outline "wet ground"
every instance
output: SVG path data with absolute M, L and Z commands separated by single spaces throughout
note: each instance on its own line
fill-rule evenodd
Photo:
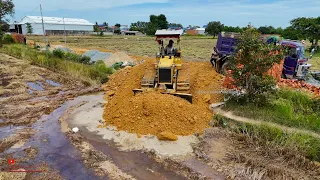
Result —
M 258 147 L 254 141 L 217 127 L 207 129 L 203 135 L 198 137 L 179 137 L 179 142 L 158 142 L 154 137 L 146 136 L 139 138 L 135 135 L 119 132 L 97 127 L 101 122 L 104 102 L 102 93 L 88 94 L 100 90 L 93 87 L 89 88 L 78 82 L 45 69 L 36 67 L 14 58 L 6 56 L 1 56 L 0 71 L 0 168 L 0 179 L 30 179 L 35 180 L 50 179 L 296 179 L 320 179 L 320 167 L 305 159 L 277 149 Z M 8 163 L 8 159 L 15 159 L 14 167 Z M 11 170 L 28 170 L 29 172 L 7 172 Z M 73 127 L 77 127 L 81 130 L 76 133 L 72 132 Z M 24 72 L 18 70 L 24 68 Z

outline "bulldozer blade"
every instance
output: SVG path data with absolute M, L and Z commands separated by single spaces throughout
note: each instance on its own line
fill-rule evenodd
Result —
M 192 102 L 192 95 L 191 94 L 183 93 L 175 93 L 163 92 L 163 94 L 168 94 L 176 96 L 184 99 L 190 102 L 191 104 Z

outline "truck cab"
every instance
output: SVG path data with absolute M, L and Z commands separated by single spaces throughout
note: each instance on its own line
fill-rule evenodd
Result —
M 284 63 L 283 70 L 282 74 L 284 78 L 288 78 L 293 79 L 291 78 L 303 79 L 309 72 L 311 65 L 311 64 L 306 63 L 308 62 L 308 58 L 306 57 L 305 52 L 304 45 L 297 41 L 285 40 L 280 42 L 280 43 L 288 52 L 286 56 L 284 58 Z

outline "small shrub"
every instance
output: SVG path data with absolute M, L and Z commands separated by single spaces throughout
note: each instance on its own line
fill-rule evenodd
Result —
M 106 67 L 105 63 L 101 60 L 97 61 L 95 64 L 91 65 L 93 66 L 93 70 L 90 73 L 90 77 L 93 79 L 97 79 L 97 78 L 99 79 L 101 83 L 103 83 L 107 82 L 108 78 L 108 74 L 112 74 L 113 72 L 112 68 L 110 68 Z
M 70 60 L 76 62 L 80 62 L 81 58 L 81 55 L 76 54 L 68 52 L 65 54 L 65 58 L 68 60 Z
M 18 43 L 24 43 L 24 36 L 22 34 L 14 33 L 12 35 L 14 39 L 15 42 Z
M 246 103 L 255 103 L 258 105 L 265 105 L 267 101 L 269 95 L 273 93 L 276 85 L 276 81 L 271 77 L 266 75 L 267 71 L 272 68 L 275 63 L 279 63 L 283 56 L 282 47 L 280 46 L 268 45 L 259 39 L 259 35 L 257 31 L 252 29 L 248 29 L 239 37 L 237 45 L 238 52 L 230 57 L 229 60 L 228 68 L 232 71 L 233 85 L 241 89 L 245 90 L 246 96 L 243 97 Z
M 3 44 L 10 44 L 14 43 L 14 37 L 13 39 L 12 35 L 8 34 L 5 34 L 3 37 L 3 42 L 2 40 Z
M 82 56 L 80 60 L 81 63 L 85 64 L 89 64 L 91 59 L 90 57 L 86 56 Z
M 61 59 L 63 58 L 65 54 L 64 51 L 63 51 L 60 49 L 57 49 L 53 50 L 52 54 L 53 52 L 53 56 L 57 57 Z

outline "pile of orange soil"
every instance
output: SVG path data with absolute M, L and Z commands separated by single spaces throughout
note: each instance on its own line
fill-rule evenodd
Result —
M 208 108 L 210 103 L 221 102 L 222 96 L 218 91 L 222 89 L 223 76 L 215 72 L 209 62 L 183 62 L 183 71 L 188 71 L 191 88 L 191 93 L 193 96 L 193 103 L 191 104 L 187 101 L 181 98 L 170 95 L 162 94 L 153 90 L 148 92 L 138 94 L 134 97 L 133 89 L 141 87 L 141 80 L 145 72 L 154 68 L 155 61 L 152 59 L 142 58 L 146 60 L 144 63 L 131 68 L 126 68 L 119 71 L 111 76 L 109 81 L 104 87 L 107 92 L 105 97 L 108 101 L 104 109 L 104 118 L 106 126 L 111 125 L 116 126 L 119 130 L 123 130 L 144 135 L 148 134 L 157 135 L 162 132 L 168 132 L 177 135 L 189 135 L 195 133 L 202 133 L 204 129 L 208 126 L 209 121 L 212 120 L 212 113 Z

